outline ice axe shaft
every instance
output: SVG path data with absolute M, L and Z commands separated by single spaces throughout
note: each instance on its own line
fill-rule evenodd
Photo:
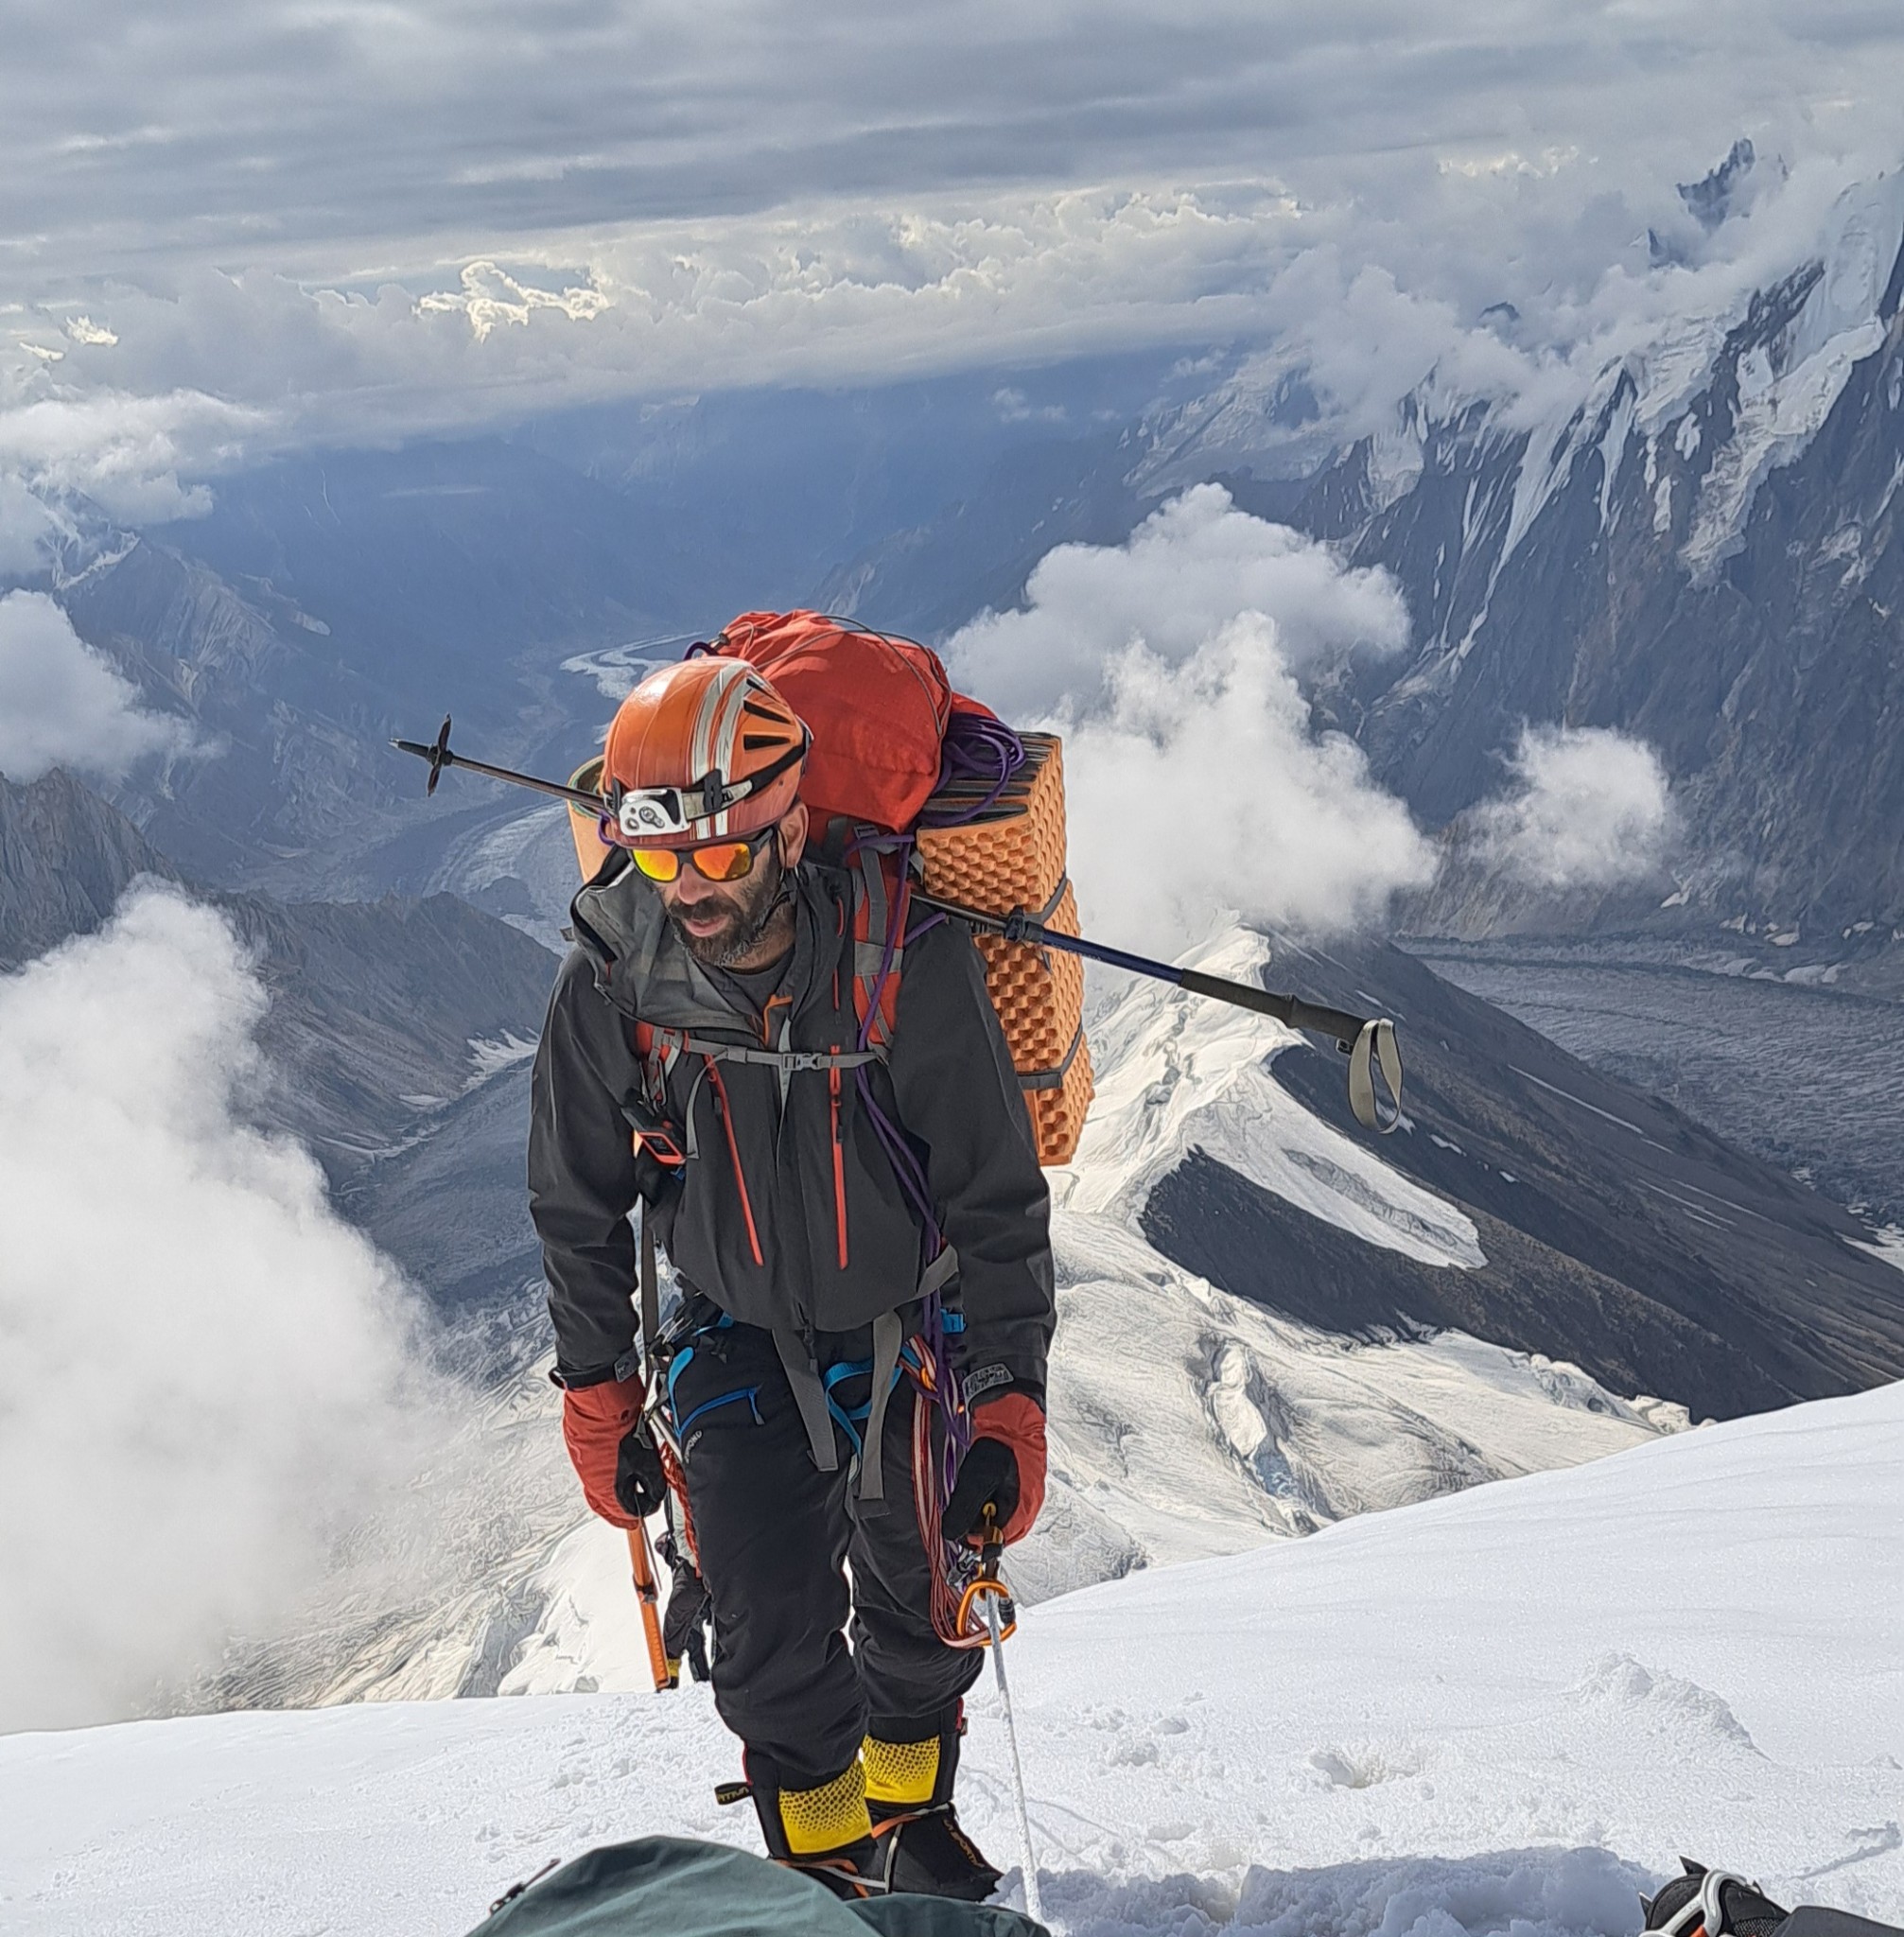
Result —
M 655 1689 L 660 1692 L 678 1686 L 678 1674 L 669 1664 L 664 1644 L 657 1586 L 644 1523 L 626 1529 L 636 1592 L 639 1602 L 645 1641 Z
M 1290 1026 L 1331 1037 L 1351 1059 L 1350 1100 L 1355 1116 L 1364 1126 L 1386 1134 L 1399 1124 L 1403 1071 L 1392 1021 L 1386 1019 L 1371 1019 L 1150 958 L 1047 927 L 1020 909 L 1004 916 L 972 909 L 915 888 L 911 899 L 998 934 L 1008 941 L 1054 949 L 1170 984 L 1189 992 L 1260 1013 Z M 1376 1094 L 1373 1078 L 1378 1068 L 1391 1097 L 1386 1112 Z

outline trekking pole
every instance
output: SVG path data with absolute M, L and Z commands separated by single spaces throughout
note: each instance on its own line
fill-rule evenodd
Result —
M 985 1509 L 986 1534 L 983 1567 L 979 1584 L 990 1582 L 985 1597 L 990 1647 L 1010 1754 L 1016 1814 L 1022 1854 L 1022 1873 L 1026 1911 L 1034 1922 L 1043 1923 L 1039 1878 L 1011 1700 L 1004 1658 L 1000 1603 L 1005 1597 L 1005 1590 L 997 1574 L 1002 1544 L 996 1524 L 995 1509 L 989 1503 Z
M 447 745 L 452 721 L 446 716 L 434 742 L 428 744 L 395 738 L 389 742 L 394 748 L 427 760 L 429 769 L 426 790 L 427 796 L 434 794 L 443 770 L 454 765 L 565 801 L 592 814 L 601 814 L 605 804 L 598 794 L 457 754 Z
M 1403 1065 L 1391 1020 L 1370 1019 L 1129 952 L 1049 928 L 1020 908 L 1003 916 L 978 910 L 913 888 L 912 900 L 1000 935 L 1007 941 L 1060 951 L 1170 984 L 1191 992 L 1264 1014 L 1288 1025 L 1332 1038 L 1350 1059 L 1348 1085 L 1352 1111 L 1362 1126 L 1386 1136 L 1400 1126 Z M 428 762 L 427 794 L 433 794 L 444 768 L 458 766 L 565 801 L 593 816 L 605 808 L 601 795 L 453 753 L 448 745 L 451 720 L 446 716 L 432 744 L 393 739 L 392 746 Z M 1378 1070 L 1389 1093 L 1386 1104 L 1375 1090 Z
M 678 1686 L 678 1674 L 671 1669 L 664 1646 L 657 1587 L 644 1523 L 626 1529 L 636 1592 L 639 1601 L 645 1641 L 655 1691 L 662 1692 Z
M 913 887 L 912 900 L 995 934 L 1006 941 L 1057 950 L 1170 984 L 1187 991 L 1266 1015 L 1288 1025 L 1330 1037 L 1350 1058 L 1349 1086 L 1352 1109 L 1363 1126 L 1387 1135 L 1400 1123 L 1403 1067 L 1391 1020 L 1371 1019 L 1137 954 L 1050 928 L 1020 908 L 1003 916 L 976 910 Z M 1390 1097 L 1385 1110 L 1374 1088 L 1374 1073 L 1378 1068 Z

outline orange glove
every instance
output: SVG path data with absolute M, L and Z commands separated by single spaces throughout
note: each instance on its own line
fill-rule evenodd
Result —
M 626 1529 L 640 1524 L 620 1505 L 615 1489 L 620 1443 L 637 1423 L 644 1399 L 640 1379 L 633 1377 L 564 1391 L 563 1429 L 567 1448 L 591 1510 L 613 1526 Z

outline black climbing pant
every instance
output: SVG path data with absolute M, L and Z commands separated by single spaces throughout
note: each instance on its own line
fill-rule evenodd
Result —
M 708 1312 L 673 1362 L 673 1393 L 703 1576 L 712 1597 L 715 1645 L 712 1679 L 718 1713 L 753 1756 L 769 1758 L 784 1789 L 820 1787 L 851 1766 L 869 1725 L 883 1739 L 925 1737 L 982 1671 L 983 1650 L 950 1649 L 939 1640 L 930 1618 L 930 1566 L 918 1529 L 911 1475 L 915 1387 L 903 1370 L 891 1388 L 882 1430 L 884 1503 L 862 1501 L 853 1425 L 834 1424 L 838 1470 L 821 1472 L 773 1334 Z M 873 1344 L 869 1327 L 852 1333 L 817 1335 L 814 1356 L 834 1405 L 851 1420 L 868 1404 Z

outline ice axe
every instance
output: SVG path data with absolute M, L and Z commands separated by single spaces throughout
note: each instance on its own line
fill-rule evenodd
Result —
M 638 1599 L 649 1662 L 657 1693 L 678 1687 L 678 1671 L 668 1660 L 663 1637 L 657 1584 L 644 1523 L 627 1528 L 627 1538 L 636 1593 Z
M 1393 1022 L 1384 1018 L 1371 1019 L 1124 951 L 1050 928 L 1020 908 L 1003 916 L 968 907 L 915 888 L 911 899 L 1017 943 L 1057 950 L 1176 986 L 1191 993 L 1221 1001 L 1270 1017 L 1290 1026 L 1331 1037 L 1349 1058 L 1349 1097 L 1354 1115 L 1364 1127 L 1387 1135 L 1400 1125 L 1403 1068 Z M 1377 1092 L 1375 1078 L 1378 1072 L 1389 1093 L 1386 1106 Z

